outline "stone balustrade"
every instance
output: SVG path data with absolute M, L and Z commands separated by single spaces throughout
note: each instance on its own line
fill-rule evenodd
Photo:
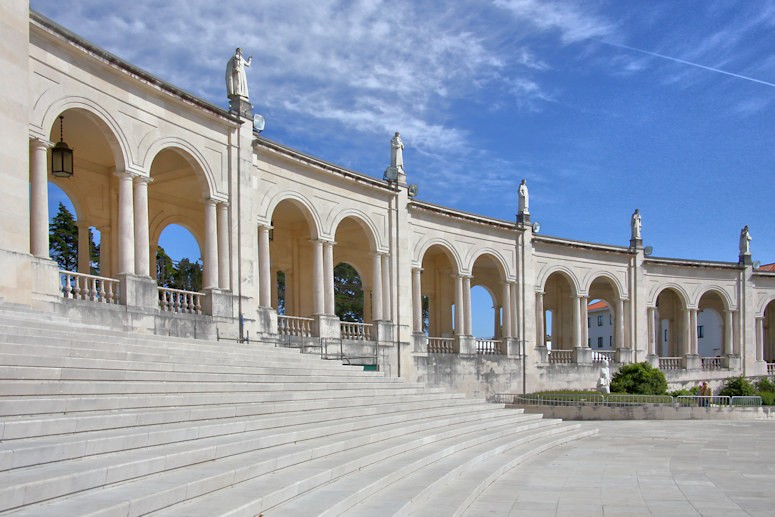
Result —
M 313 318 L 299 317 L 294 316 L 278 315 L 277 319 L 278 323 L 278 334 L 282 336 L 287 336 L 308 337 L 312 336 L 312 330 L 314 321 Z
M 65 298 L 91 301 L 99 303 L 118 304 L 120 300 L 119 281 L 115 279 L 93 275 L 68 271 L 59 270 L 60 278 L 61 292 Z
M 434 337 L 427 337 L 427 352 L 430 353 L 447 354 L 451 354 L 455 353 L 454 340 L 453 338 Z
M 720 370 L 723 368 L 722 359 L 721 357 L 701 357 L 702 367 L 703 370 Z
M 158 287 L 159 297 L 159 306 L 161 311 L 188 314 L 202 314 L 202 300 L 205 294 L 198 292 L 188 291 L 162 287 Z
M 482 355 L 503 355 L 503 348 L 501 340 L 491 339 L 476 339 L 476 350 L 477 354 Z
M 664 370 L 680 370 L 683 368 L 682 363 L 682 357 L 659 357 L 659 369 Z
M 343 339 L 367 341 L 372 341 L 372 324 L 361 323 L 357 322 L 347 322 L 341 321 L 340 326 L 341 338 Z
M 548 355 L 550 365 L 551 364 L 569 364 L 573 363 L 573 350 L 552 350 Z

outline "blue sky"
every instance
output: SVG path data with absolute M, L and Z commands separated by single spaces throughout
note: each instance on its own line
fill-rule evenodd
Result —
M 771 212 L 775 169 L 775 0 L 568 1 L 511 0 L 438 2 L 388 1 L 196 1 L 31 0 L 32 7 L 76 33 L 157 76 L 225 108 L 224 65 L 237 46 L 254 59 L 248 75 L 252 104 L 267 119 L 266 137 L 368 175 L 380 178 L 389 160 L 389 140 L 399 130 L 406 144 L 405 163 L 409 181 L 419 185 L 419 199 L 497 218 L 514 220 L 518 182 L 525 177 L 531 192 L 531 213 L 547 235 L 626 246 L 629 238 L 629 218 L 636 206 L 642 212 L 644 244 L 654 246 L 654 255 L 736 262 L 739 231 L 746 223 L 751 227 L 753 259 L 775 263 L 775 225 Z

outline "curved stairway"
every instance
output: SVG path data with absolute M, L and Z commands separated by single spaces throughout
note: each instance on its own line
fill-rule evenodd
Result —
M 214 342 L 128 333 L 0 306 L 0 513 L 15 515 L 259 515 L 453 515 L 463 511 L 485 487 L 509 468 L 549 447 L 585 436 L 576 426 L 450 393 L 355 369 L 267 344 Z

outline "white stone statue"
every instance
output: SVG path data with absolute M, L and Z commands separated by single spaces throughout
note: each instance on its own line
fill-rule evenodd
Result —
M 739 249 L 740 255 L 751 255 L 750 243 L 752 240 L 749 230 L 747 225 L 741 230 L 739 244 Z
M 603 359 L 603 365 L 600 370 L 600 376 L 597 382 L 597 390 L 602 393 L 609 394 L 610 392 L 610 375 L 609 364 L 607 359 Z
M 252 61 L 252 56 L 245 60 L 242 56 L 241 48 L 237 48 L 234 55 L 229 60 L 226 69 L 226 77 L 225 75 L 228 97 L 237 96 L 249 99 L 247 79 L 245 68 L 250 66 Z
M 403 167 L 403 153 L 404 145 L 401 140 L 399 132 L 395 132 L 395 134 L 391 141 L 391 159 L 390 166 L 394 168 L 399 172 L 404 172 Z
M 518 189 L 519 200 L 518 209 L 518 214 L 529 214 L 529 195 L 528 190 L 525 179 L 522 179 L 521 183 Z
M 637 207 L 631 217 L 631 240 L 641 240 L 642 236 L 641 235 L 642 223 L 641 216 Z

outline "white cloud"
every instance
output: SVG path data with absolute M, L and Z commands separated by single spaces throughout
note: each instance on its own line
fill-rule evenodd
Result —
M 566 1 L 559 2 L 547 0 L 494 0 L 494 4 L 509 11 L 518 20 L 526 22 L 542 30 L 556 30 L 560 32 L 563 42 L 572 43 L 588 39 L 606 37 L 614 31 L 614 25 L 590 10 L 581 7 L 586 4 Z

